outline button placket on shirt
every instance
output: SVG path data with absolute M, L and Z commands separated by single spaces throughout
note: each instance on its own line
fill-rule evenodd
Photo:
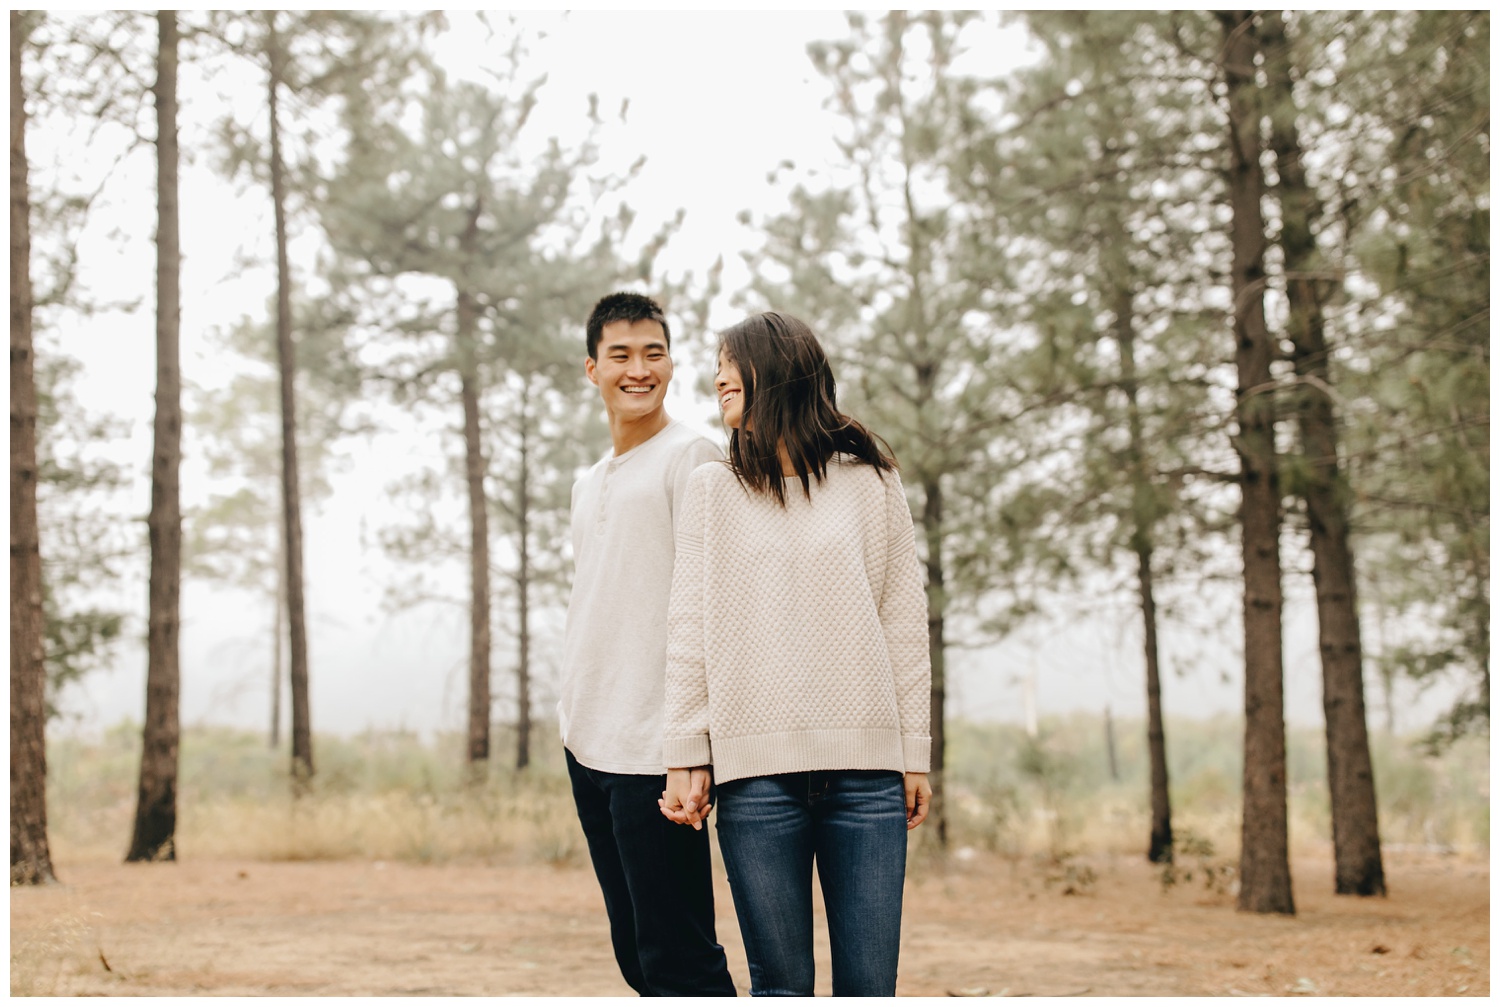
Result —
M 606 466 L 603 479 L 601 483 L 598 509 L 595 527 L 596 535 L 603 535 L 607 524 L 608 504 L 608 497 L 611 479 L 619 464 L 618 459 L 612 459 Z

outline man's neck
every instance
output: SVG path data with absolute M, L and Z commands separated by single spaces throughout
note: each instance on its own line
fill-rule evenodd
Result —
M 609 419 L 614 455 L 619 456 L 642 444 L 666 428 L 672 422 L 664 409 L 637 419 L 625 420 L 612 415 Z

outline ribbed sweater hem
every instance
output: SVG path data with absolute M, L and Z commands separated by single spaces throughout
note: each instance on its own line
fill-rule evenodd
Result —
M 906 754 L 919 755 L 917 739 L 904 739 L 897 731 L 875 728 L 825 729 L 800 732 L 778 732 L 746 736 L 713 738 L 711 755 L 714 779 L 720 783 L 742 778 L 819 770 L 880 770 L 925 772 L 927 759 L 907 761 Z

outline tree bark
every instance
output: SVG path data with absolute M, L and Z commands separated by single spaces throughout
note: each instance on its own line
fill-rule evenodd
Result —
M 44 625 L 37 501 L 37 399 L 34 374 L 32 321 L 33 299 L 29 268 L 30 246 L 29 168 L 25 148 L 26 118 L 22 63 L 29 27 L 27 11 L 10 11 L 11 230 L 10 277 L 11 346 L 10 355 L 11 553 L 10 574 L 10 797 L 11 885 L 55 882 L 47 833 L 46 794 Z
M 1111 782 L 1119 782 L 1119 770 L 1112 713 L 1110 707 L 1106 704 L 1104 711 L 1104 736 L 1108 766 Z
M 278 549 L 276 561 L 277 575 L 273 600 L 275 609 L 273 621 L 273 650 L 271 666 L 271 698 L 269 746 L 274 751 L 279 745 L 282 716 L 281 712 L 282 684 L 285 668 L 284 655 L 286 631 L 285 622 L 286 600 L 286 565 L 281 555 L 282 550 Z M 280 536 L 284 542 L 285 536 L 283 531 Z
M 529 527 L 531 494 L 530 445 L 530 406 L 531 386 L 529 377 L 522 391 L 517 511 L 518 547 L 517 593 L 518 597 L 517 736 L 516 770 L 525 770 L 530 764 L 531 718 L 530 675 L 530 616 L 531 564 Z
M 945 572 L 942 556 L 943 497 L 940 476 L 932 475 L 922 479 L 924 498 L 922 522 L 926 543 L 929 645 L 931 669 L 931 764 L 929 779 L 932 789 L 932 804 L 929 816 L 941 846 L 946 847 L 948 840 L 948 826 L 944 796 L 945 742 Z
M 930 721 L 931 747 L 929 781 L 932 791 L 928 822 L 941 848 L 947 848 L 949 838 L 945 788 L 946 614 L 946 571 L 943 559 L 944 523 L 944 499 L 941 470 L 926 469 L 917 477 L 923 492 L 921 527 L 924 536 L 930 660 Z M 903 191 L 906 214 L 907 241 L 911 256 L 908 267 L 911 289 L 910 322 L 917 349 L 914 365 L 917 410 L 917 441 L 925 447 L 936 443 L 939 433 L 931 428 L 931 408 L 938 399 L 938 367 L 927 341 L 928 326 L 925 293 L 928 254 L 912 189 L 909 164 L 907 181 Z M 899 87 L 895 88 L 898 108 L 903 108 Z M 892 16 L 900 22 L 906 15 L 899 13 Z M 903 142 L 903 157 L 910 149 Z
M 181 522 L 179 475 L 181 459 L 180 268 L 178 192 L 177 73 L 179 35 L 175 10 L 158 12 L 159 44 L 155 97 L 157 124 L 158 201 L 157 250 L 157 365 L 151 510 L 148 519 L 150 551 L 147 696 L 136 816 L 127 862 L 175 860 L 176 789 L 179 757 Z
M 1271 144 L 1276 157 L 1282 225 L 1280 240 L 1286 277 L 1292 359 L 1298 379 L 1297 421 L 1306 467 L 1300 478 L 1308 518 L 1319 629 L 1329 789 L 1335 861 L 1336 894 L 1385 895 L 1385 888 L 1364 695 L 1362 642 L 1357 607 L 1355 566 L 1349 538 L 1348 487 L 1340 469 L 1338 423 L 1330 390 L 1333 386 L 1316 267 L 1317 251 L 1312 229 L 1317 197 L 1307 183 L 1296 120 L 1291 54 L 1280 10 L 1263 13 L 1260 24 L 1271 108 Z
M 1153 571 L 1153 531 L 1155 508 L 1145 464 L 1145 439 L 1138 401 L 1139 385 L 1136 364 L 1133 295 L 1123 287 L 1116 294 L 1116 336 L 1121 359 L 1121 384 L 1126 397 L 1132 486 L 1132 522 L 1131 549 L 1137 559 L 1137 578 L 1142 616 L 1147 703 L 1151 820 L 1151 830 L 1148 845 L 1148 861 L 1154 863 L 1171 863 L 1173 858 L 1173 840 L 1161 688 L 1157 617 Z
M 266 11 L 271 185 L 275 225 L 277 268 L 277 356 L 280 378 L 282 435 L 282 488 L 288 634 L 290 643 L 291 727 L 291 774 L 295 793 L 306 789 L 314 774 L 310 721 L 309 667 L 303 568 L 303 533 L 300 512 L 300 492 L 296 430 L 295 356 L 286 211 L 286 190 L 279 121 L 279 93 L 284 74 L 286 55 L 277 26 L 277 11 Z
M 1152 863 L 1172 863 L 1174 856 L 1174 837 L 1172 827 L 1169 782 L 1162 703 L 1156 607 L 1151 551 L 1139 547 L 1136 551 L 1144 635 L 1148 729 L 1148 747 L 1150 786 L 1151 828 L 1148 846 L 1148 861 Z
M 1235 448 L 1240 460 L 1242 554 L 1244 570 L 1245 731 L 1239 909 L 1264 913 L 1294 914 L 1288 854 L 1286 767 L 1283 684 L 1281 567 L 1279 557 L 1280 503 L 1275 442 L 1275 404 L 1270 366 L 1274 351 L 1265 321 L 1264 225 L 1261 206 L 1265 185 L 1259 159 L 1261 148 L 1261 116 L 1256 85 L 1258 43 L 1251 11 L 1215 11 L 1224 31 L 1223 66 L 1228 93 L 1229 129 L 1228 187 L 1231 210 L 1233 325 L 1236 344 L 1237 394 Z
M 488 521 L 484 480 L 487 469 L 483 449 L 480 409 L 480 381 L 476 357 L 478 309 L 474 295 L 468 284 L 460 283 L 457 290 L 457 353 L 460 372 L 465 448 L 466 475 L 471 525 L 471 639 L 467 760 L 471 771 L 482 772 L 487 765 L 489 754 L 491 644 Z M 473 260 L 476 249 L 481 204 L 476 200 L 460 242 L 466 263 Z

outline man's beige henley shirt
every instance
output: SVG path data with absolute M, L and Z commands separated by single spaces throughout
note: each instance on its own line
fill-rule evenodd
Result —
M 592 769 L 620 774 L 651 775 L 663 773 L 662 744 L 667 614 L 674 560 L 674 529 L 691 472 L 700 465 L 723 457 L 715 443 L 675 420 L 653 437 L 622 454 L 605 456 L 576 481 L 572 491 L 571 532 L 575 570 L 566 620 L 558 711 L 563 743 L 579 763 Z

